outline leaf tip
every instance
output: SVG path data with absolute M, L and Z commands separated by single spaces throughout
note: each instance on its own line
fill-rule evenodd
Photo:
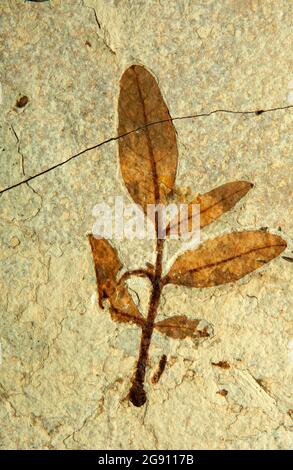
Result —
M 280 247 L 280 253 L 284 251 L 287 247 L 287 242 L 281 237 L 277 235 L 275 235 L 275 238 L 277 242 L 276 244 Z
M 245 190 L 246 188 L 246 192 L 247 192 L 253 188 L 254 187 L 254 183 L 253 183 L 249 181 L 244 180 L 239 182 L 242 183 Z

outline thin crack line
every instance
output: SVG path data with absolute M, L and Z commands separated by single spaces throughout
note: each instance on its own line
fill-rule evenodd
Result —
M 144 125 L 120 135 L 113 137 L 109 138 L 104 141 L 87 148 L 71 156 L 65 160 L 58 163 L 40 172 L 21 181 L 10 186 L 0 190 L 0 194 L 1 194 L 18 187 L 35 179 L 60 167 L 82 155 L 90 151 L 98 148 L 108 143 L 116 141 L 133 133 L 144 129 L 151 126 L 180 120 L 195 119 L 201 117 L 208 117 L 214 114 L 225 113 L 225 114 L 248 115 L 255 115 L 257 116 L 262 114 L 271 112 L 284 110 L 288 109 L 293 108 L 293 105 L 288 105 L 288 106 L 265 109 L 250 111 L 239 111 L 223 109 L 219 109 L 204 113 L 182 116 L 156 121 Z
M 20 140 L 17 133 L 16 132 L 13 125 L 11 123 L 11 129 L 14 135 L 17 142 L 17 151 L 20 156 L 21 160 L 21 168 L 22 174 L 25 178 L 26 174 L 25 171 L 24 156 L 20 149 Z M 41 205 L 38 209 L 35 215 L 33 216 L 34 217 L 40 212 L 43 202 L 43 197 L 29 184 L 28 180 L 24 180 L 21 184 L 27 184 L 31 191 L 39 197 L 41 201 Z M 28 220 L 32 217 L 28 217 L 30 218 L 24 219 L 24 221 Z M 1 195 L 1 190 L 0 193 Z
M 15 130 L 13 125 L 11 123 L 11 129 L 14 135 L 17 142 L 17 151 L 21 158 L 21 168 L 23 176 L 25 176 L 24 163 L 24 157 L 21 151 L 20 150 L 20 141 L 18 136 Z

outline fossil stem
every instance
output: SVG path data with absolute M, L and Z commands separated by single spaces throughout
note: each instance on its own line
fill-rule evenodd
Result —
M 118 282 L 119 284 L 125 281 L 131 277 L 131 276 L 146 277 L 152 282 L 153 278 L 153 273 L 145 269 L 139 269 L 135 270 L 131 270 L 124 273 L 121 277 Z
M 148 357 L 148 353 L 151 341 L 151 339 L 154 327 L 154 323 L 158 308 L 162 289 L 161 279 L 162 275 L 162 262 L 164 239 L 157 238 L 156 253 L 157 253 L 156 260 L 154 277 L 152 281 L 152 291 L 149 304 L 149 308 L 146 323 L 142 330 L 139 354 L 135 374 L 129 394 L 129 398 L 133 405 L 139 407 L 143 405 L 146 401 L 146 393 L 144 389 L 144 383 Z

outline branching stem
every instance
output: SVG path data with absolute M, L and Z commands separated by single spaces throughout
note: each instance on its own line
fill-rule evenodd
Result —
M 136 269 L 138 270 L 133 270 L 127 271 L 122 275 L 118 282 L 118 284 L 122 283 L 131 277 L 131 276 L 146 277 L 152 282 L 153 282 L 154 274 L 149 271 L 150 270 L 142 269 Z
M 149 303 L 148 313 L 145 325 L 142 329 L 142 333 L 140 345 L 139 355 L 137 363 L 136 370 L 129 393 L 129 398 L 133 405 L 140 407 L 146 402 L 146 394 L 144 387 L 145 376 L 148 358 L 148 354 L 156 316 L 160 300 L 161 292 L 163 286 L 161 282 L 162 276 L 162 263 L 164 239 L 157 238 L 156 251 L 156 257 L 155 272 L 152 281 L 152 290 Z

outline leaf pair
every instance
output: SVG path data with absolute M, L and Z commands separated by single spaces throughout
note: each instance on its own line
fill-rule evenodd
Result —
M 132 298 L 124 281 L 117 280 L 118 273 L 122 266 L 119 259 L 116 251 L 106 239 L 96 239 L 93 235 L 89 235 L 89 239 L 93 255 L 99 298 L 99 306 L 104 309 L 103 303 L 104 299 L 108 300 L 110 308 L 111 318 L 115 321 L 126 323 L 133 323 L 142 328 L 146 326 L 146 321 L 139 311 Z M 204 338 L 209 336 L 209 328 L 206 326 L 200 327 L 200 320 L 190 320 L 185 316 L 175 316 L 155 323 L 154 328 L 160 333 L 175 339 L 182 339 L 187 337 L 196 338 Z
M 143 67 L 138 65 L 133 65 L 125 71 L 120 81 L 120 91 L 118 107 L 119 122 L 118 127 L 118 132 L 121 137 L 118 141 L 121 172 L 128 191 L 135 203 L 139 205 L 147 215 L 147 204 L 166 204 L 173 193 L 177 169 L 178 154 L 175 130 L 167 107 L 163 99 L 155 78 Z M 192 214 L 192 205 L 200 204 L 200 227 L 204 227 L 232 208 L 248 191 L 254 185 L 243 180 L 225 184 L 205 194 L 198 196 L 191 201 L 188 207 L 188 229 L 191 230 Z M 177 220 L 172 220 L 166 231 L 168 236 L 176 223 Z
M 174 190 L 178 156 L 175 130 L 167 108 L 154 77 L 143 66 L 133 65 L 126 70 L 121 78 L 118 110 L 119 116 L 119 135 L 128 134 L 118 140 L 120 162 L 122 175 L 127 188 L 134 201 L 142 207 L 146 214 L 147 204 L 166 203 Z M 287 243 L 278 236 L 258 231 L 249 231 L 228 234 L 203 243 L 197 250 L 189 251 L 179 257 L 166 277 L 164 282 L 194 287 L 208 287 L 235 281 L 250 273 L 277 256 L 285 249 Z M 196 196 L 188 205 L 187 222 L 179 227 L 179 234 L 192 230 L 192 205 L 200 204 L 200 228 L 204 228 L 232 208 L 253 186 L 252 182 L 236 181 L 224 184 L 204 194 Z M 170 235 L 177 222 L 176 217 L 167 227 L 166 234 Z M 135 132 L 130 131 L 140 128 Z

